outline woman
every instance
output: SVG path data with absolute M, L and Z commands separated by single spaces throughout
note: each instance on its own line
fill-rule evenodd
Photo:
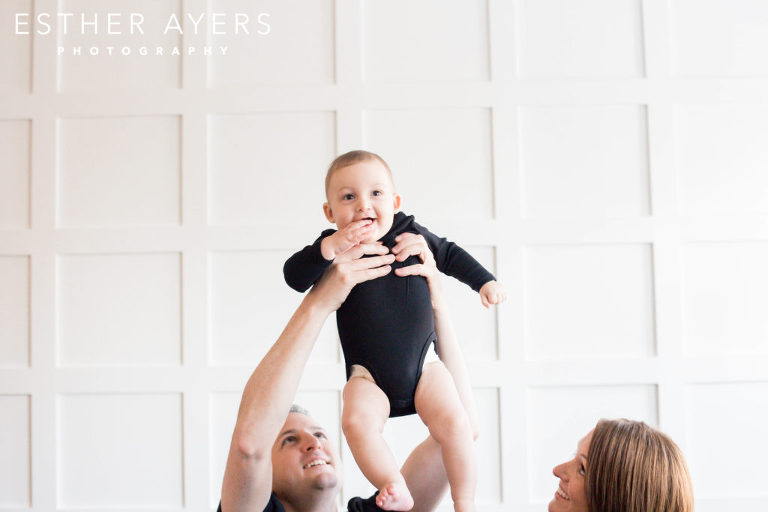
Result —
M 556 466 L 553 470 L 554 475 L 560 479 L 559 486 L 549 506 L 549 512 L 693 512 L 693 493 L 688 469 L 680 449 L 668 436 L 641 422 L 621 419 L 599 421 L 596 427 L 579 442 L 577 452 L 572 460 Z

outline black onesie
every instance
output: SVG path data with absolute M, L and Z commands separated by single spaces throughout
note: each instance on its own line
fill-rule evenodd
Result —
M 337 325 L 345 360 L 347 379 L 351 376 L 352 365 L 360 365 L 366 368 L 389 399 L 391 418 L 415 413 L 414 395 L 428 349 L 435 339 L 433 311 L 426 279 L 421 276 L 399 277 L 391 272 L 385 276 L 356 285 L 337 312 Z M 435 235 L 415 222 L 413 217 L 400 212 L 395 214 L 392 227 L 381 240 L 389 250 L 396 245 L 395 237 L 402 233 L 409 232 L 423 235 L 434 256 L 438 270 L 462 281 L 476 291 L 495 278 L 461 247 Z M 314 243 L 290 257 L 284 265 L 284 274 L 287 284 L 299 292 L 304 292 L 319 279 L 324 271 L 333 262 L 323 259 L 321 252 L 321 241 L 336 231 L 329 228 Z M 392 270 L 420 262 L 418 256 L 411 256 L 402 262 L 393 261 Z

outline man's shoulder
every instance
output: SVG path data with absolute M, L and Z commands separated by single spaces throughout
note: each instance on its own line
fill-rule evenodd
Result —
M 263 512 L 285 512 L 285 509 L 282 504 L 279 500 L 274 493 L 271 493 L 270 498 L 267 504 L 263 510 Z M 220 501 L 217 512 L 222 512 L 221 503 Z

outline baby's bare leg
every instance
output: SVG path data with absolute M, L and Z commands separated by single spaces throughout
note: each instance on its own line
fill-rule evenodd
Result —
M 342 427 L 354 459 L 365 476 L 379 491 L 376 502 L 379 507 L 385 510 L 408 511 L 413 507 L 413 500 L 404 479 L 390 450 L 382 436 L 383 426 L 389 415 L 389 402 L 383 391 L 374 383 L 364 377 L 352 376 L 344 387 L 343 398 Z
M 428 428 L 432 437 L 440 444 L 442 456 L 451 490 L 455 512 L 474 512 L 474 501 L 477 478 L 477 466 L 472 431 L 468 416 L 462 404 L 450 373 L 440 361 L 425 365 L 415 395 L 415 409 Z

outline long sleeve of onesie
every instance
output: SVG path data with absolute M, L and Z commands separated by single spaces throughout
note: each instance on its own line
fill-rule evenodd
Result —
M 496 280 L 494 276 L 489 272 L 474 258 L 466 251 L 456 244 L 438 236 L 432 233 L 426 228 L 413 221 L 412 225 L 415 230 L 424 237 L 436 261 L 437 268 L 443 273 L 457 279 L 471 287 L 477 293 L 483 285 L 490 281 Z
M 334 233 L 335 230 L 330 229 L 324 231 L 314 243 L 305 247 L 300 251 L 291 256 L 284 264 L 283 271 L 286 282 L 290 287 L 302 293 L 309 289 L 322 275 L 332 262 L 323 258 L 321 251 L 321 243 L 324 238 Z

